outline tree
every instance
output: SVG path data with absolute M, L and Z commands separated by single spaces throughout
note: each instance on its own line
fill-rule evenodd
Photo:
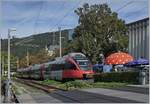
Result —
M 112 52 L 115 52 L 119 50 L 121 51 L 125 51 L 125 50 L 128 45 L 128 38 L 126 34 L 127 30 L 125 23 L 122 19 L 119 19 L 117 13 L 111 11 L 107 4 L 101 4 L 97 5 L 97 4 L 89 6 L 87 3 L 83 5 L 83 7 L 77 9 L 75 12 L 79 17 L 79 27 L 78 25 L 75 29 L 74 36 L 75 37 L 73 43 L 72 41 L 72 45 L 70 46 L 73 50 L 82 52 L 88 56 L 92 61 L 94 63 L 100 62 L 99 61 L 99 54 L 102 53 L 103 53 L 105 57 L 106 55 Z
M 2 63 L 1 62 L 2 66 L 4 69 L 1 70 L 6 71 L 7 71 L 8 65 L 8 56 L 7 52 L 2 51 L 4 52 L 0 53 L 2 54 L 2 61 L 1 59 Z M 17 62 L 16 64 L 17 60 L 17 56 L 16 58 L 15 56 L 11 54 L 10 57 L 10 64 L 11 68 L 10 66 L 11 70 L 12 71 L 16 71 L 17 67 Z
M 28 58 L 29 56 L 29 64 L 32 65 L 37 64 L 41 64 L 47 62 L 51 60 L 53 60 L 54 56 L 50 56 L 48 55 L 48 51 L 47 51 L 44 49 L 41 50 L 35 54 L 29 54 Z M 20 68 L 23 67 L 27 67 L 27 56 L 26 56 L 22 58 L 19 63 Z

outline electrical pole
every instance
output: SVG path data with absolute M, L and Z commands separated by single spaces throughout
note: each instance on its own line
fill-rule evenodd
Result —
M 6 93 L 7 91 L 6 96 L 6 102 L 9 102 L 11 98 L 10 91 L 10 34 L 11 30 L 9 28 L 8 31 L 8 61 L 7 59 L 8 63 L 8 73 L 7 71 L 8 75 L 8 79 L 6 89 Z
M 6 89 L 6 101 L 9 102 L 11 101 L 11 85 L 10 72 L 10 35 L 11 31 L 16 31 L 16 29 L 8 29 L 8 77 Z
M 4 68 L 5 64 L 4 60 L 4 56 L 2 56 L 2 64 L 1 68 L 2 66 L 1 71 L 2 72 L 1 79 L 4 75 Z
M 8 80 L 10 80 L 10 31 L 12 31 L 8 29 Z
M 17 63 L 16 61 L 17 65 L 17 69 L 19 69 L 19 58 L 17 56 Z
M 55 32 L 53 32 L 53 47 L 55 44 Z
M 0 37 L 0 73 L 2 69 L 2 66 L 1 62 L 2 64 L 1 52 L 2 52 L 1 47 L 2 41 L 1 43 L 2 39 L 1 41 L 1 34 Z
M 1 42 L 2 44 L 1 39 L 1 34 L 0 37 L 0 70 L 1 74 L 0 72 L 0 78 L 2 78 L 2 61 L 1 58 L 2 60 L 1 55 L 1 51 L 2 53 L 1 48 Z M 1 87 L 0 89 L 0 94 L 1 92 Z M 0 82 L 1 84 L 1 79 Z
M 62 53 L 61 44 L 61 27 L 58 27 L 59 31 L 59 37 L 60 43 L 59 41 L 60 47 L 60 59 L 62 57 Z
M 29 53 L 27 48 L 27 57 L 26 55 L 27 61 L 27 66 L 29 66 Z

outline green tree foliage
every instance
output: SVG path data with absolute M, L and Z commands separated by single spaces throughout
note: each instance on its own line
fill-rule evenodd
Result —
M 7 67 L 8 63 L 8 54 L 9 53 L 5 52 L 0 53 L 2 54 L 2 61 L 1 59 L 2 63 L 1 62 L 2 66 L 4 69 L 1 70 L 7 70 L 8 66 Z M 10 58 L 11 70 L 12 71 L 16 71 L 17 67 L 17 62 L 16 64 L 17 60 L 17 57 L 16 57 L 11 54 Z
M 35 54 L 29 54 L 28 58 L 29 56 L 29 64 L 32 65 L 37 64 L 41 64 L 49 61 L 54 59 L 55 56 L 53 56 L 55 55 L 51 56 L 47 53 L 49 52 L 44 49 L 41 50 Z M 26 56 L 20 60 L 19 63 L 20 68 L 25 67 L 27 67 L 27 56 Z
M 91 59 L 93 63 L 95 63 L 99 62 L 99 54 L 102 53 L 105 55 L 103 56 L 107 56 L 107 54 L 120 50 L 121 51 L 125 51 L 125 50 L 128 45 L 128 38 L 126 35 L 127 30 L 124 21 L 118 18 L 117 13 L 111 11 L 107 4 L 101 4 L 97 5 L 97 4 L 89 6 L 89 4 L 84 4 L 83 7 L 77 9 L 75 12 L 79 17 L 79 27 L 78 25 L 75 29 L 74 36 L 74 40 L 68 47 L 68 49 L 72 49 L 71 50 L 83 52 L 85 54 Z

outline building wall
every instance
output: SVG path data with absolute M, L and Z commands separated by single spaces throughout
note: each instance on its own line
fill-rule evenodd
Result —
M 149 18 L 147 18 L 134 22 L 127 24 L 128 31 L 129 41 L 129 45 L 128 50 L 131 55 L 134 56 L 135 59 L 138 59 L 139 57 L 143 57 L 147 59 L 149 59 Z

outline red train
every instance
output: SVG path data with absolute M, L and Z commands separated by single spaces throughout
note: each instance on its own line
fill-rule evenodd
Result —
M 62 57 L 62 58 L 57 59 L 54 61 L 53 61 L 46 63 L 42 64 L 38 64 L 31 66 L 27 68 L 18 69 L 17 71 L 18 73 L 18 77 L 26 78 L 37 79 L 42 79 L 40 80 L 47 79 L 63 80 L 70 79 L 78 79 L 89 78 L 93 78 L 93 75 L 94 73 L 92 69 L 92 65 L 89 60 L 88 60 L 84 54 L 80 53 L 71 53 L 67 55 Z

